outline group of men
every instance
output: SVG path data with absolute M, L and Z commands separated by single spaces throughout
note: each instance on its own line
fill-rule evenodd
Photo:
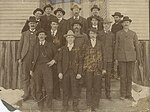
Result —
M 26 22 L 22 30 L 22 36 L 19 43 L 17 57 L 18 61 L 22 66 L 22 87 L 24 91 L 23 101 L 28 100 L 32 96 L 38 103 L 39 108 L 41 112 L 42 112 L 44 107 L 44 103 L 46 104 L 47 108 L 52 109 L 52 99 L 61 100 L 60 87 L 63 91 L 63 107 L 62 112 L 68 112 L 68 102 L 71 98 L 73 101 L 73 112 L 80 112 L 78 106 L 82 85 L 84 85 L 86 89 L 86 95 L 87 107 L 93 112 L 97 112 L 101 95 L 102 83 L 102 78 L 105 78 L 105 94 L 107 99 L 111 99 L 110 89 L 111 85 L 110 81 L 113 72 L 116 67 L 114 67 L 114 63 L 118 63 L 119 67 L 120 81 L 120 99 L 122 100 L 126 99 L 133 100 L 131 92 L 132 75 L 134 68 L 134 64 L 136 60 L 139 60 L 138 41 L 136 33 L 130 30 L 129 27 L 132 20 L 128 16 L 124 16 L 119 12 L 115 12 L 112 16 L 114 17 L 115 23 L 111 26 L 112 21 L 108 18 L 103 19 L 99 14 L 100 8 L 95 4 L 91 9 L 92 15 L 86 19 L 80 15 L 81 7 L 77 4 L 73 5 L 71 9 L 73 16 L 67 20 L 63 18 L 66 12 L 61 8 L 57 8 L 54 12 L 54 16 L 52 13 L 53 7 L 49 4 L 44 7 L 43 11 L 40 7 L 33 11 L 34 16 L 30 16 Z

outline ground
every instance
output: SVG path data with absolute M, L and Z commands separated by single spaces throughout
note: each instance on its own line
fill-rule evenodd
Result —
M 105 93 L 103 89 L 103 93 L 99 106 L 99 112 L 150 112 L 150 95 L 149 97 L 150 88 L 141 86 L 134 83 L 133 84 L 133 88 L 132 92 L 133 96 L 136 101 L 137 102 L 132 102 L 127 100 L 123 101 L 119 99 L 119 81 L 117 80 L 112 80 L 111 83 L 112 83 L 111 92 L 112 100 L 107 100 L 105 97 L 104 93 Z M 1 89 L 0 96 L 1 99 L 4 99 L 15 106 L 20 108 L 23 112 L 38 112 L 37 105 L 37 104 L 35 101 L 31 100 L 24 102 L 20 101 L 23 91 L 21 90 L 14 90 L 8 89 L 10 90 Z M 80 104 L 79 102 L 79 107 L 81 110 L 81 112 L 89 112 L 89 110 L 87 110 L 87 108 L 85 104 L 85 89 L 83 89 L 81 95 Z M 62 103 L 63 102 L 54 100 L 52 110 L 46 110 L 45 108 L 45 112 L 61 112 L 62 107 Z M 72 112 L 71 102 L 69 102 L 70 108 L 69 107 L 69 112 Z M 23 105 L 20 107 L 18 106 Z

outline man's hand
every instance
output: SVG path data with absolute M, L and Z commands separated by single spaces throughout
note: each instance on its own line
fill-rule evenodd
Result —
M 22 63 L 22 60 L 20 59 L 19 58 L 18 63 Z
M 30 71 L 30 74 L 33 78 L 33 71 Z
M 63 74 L 61 73 L 59 73 L 58 77 L 60 78 L 58 79 L 63 79 Z
M 51 61 L 46 64 L 50 67 L 52 66 L 57 62 L 55 60 L 51 60 Z
M 76 79 L 81 79 L 82 75 L 81 77 L 81 74 L 77 74 Z
M 102 70 L 102 75 L 106 74 L 106 70 Z

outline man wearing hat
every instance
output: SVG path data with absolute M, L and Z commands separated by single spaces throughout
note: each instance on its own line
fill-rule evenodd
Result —
M 96 29 L 92 28 L 91 27 L 88 31 L 89 41 L 89 43 L 85 46 L 83 60 L 83 72 L 85 73 L 86 77 L 86 95 L 87 105 L 92 112 L 98 112 L 99 102 L 101 94 L 102 77 L 103 76 L 101 75 L 106 73 L 106 65 L 105 54 L 103 46 L 100 40 L 98 38 L 97 40 L 98 32 Z
M 41 28 L 41 21 L 40 23 L 41 19 L 40 19 L 44 12 L 42 9 L 38 8 L 37 8 L 33 11 L 33 15 L 36 17 L 37 23 L 37 27 L 36 28 L 37 30 Z M 28 25 L 29 21 L 27 20 L 21 32 L 23 32 L 29 30 L 29 26 Z
M 88 28 L 93 27 L 93 22 L 91 21 L 95 21 L 91 19 L 94 19 L 98 20 L 98 29 L 100 32 L 103 28 L 103 24 L 102 26 L 103 17 L 102 19 L 99 15 L 100 8 L 96 5 L 95 5 L 91 8 L 92 16 L 88 17 L 87 20 L 88 24 Z
M 26 100 L 29 98 L 30 94 L 30 69 L 32 60 L 31 58 L 33 51 L 34 46 L 36 42 L 36 32 L 37 32 L 36 30 L 37 22 L 35 17 L 34 16 L 30 16 L 28 22 L 29 20 L 28 26 L 29 24 L 29 30 L 26 31 L 22 33 L 22 35 L 18 45 L 17 58 L 19 63 L 21 63 L 22 67 L 22 76 L 21 78 L 22 86 L 24 93 L 23 99 Z
M 57 19 L 57 17 L 51 14 L 53 10 L 53 7 L 49 4 L 47 5 L 43 8 L 43 9 L 45 13 L 46 14 L 42 16 L 41 19 L 41 28 L 42 28 L 46 31 L 50 31 L 51 27 L 50 25 L 52 20 Z
M 100 31 L 99 35 L 101 40 L 102 40 L 103 46 L 105 48 L 106 68 L 106 73 L 104 77 L 105 77 L 105 94 L 107 99 L 111 99 L 110 90 L 111 84 L 110 79 L 111 81 L 111 76 L 113 72 L 114 58 L 114 48 L 115 36 L 110 30 L 111 25 L 112 21 L 110 19 L 106 18 L 105 18 L 103 22 L 103 27 L 105 28 L 101 31 Z
M 59 8 L 55 10 L 54 13 L 56 16 L 58 20 L 59 26 L 58 25 L 58 30 L 62 32 L 61 33 L 62 36 L 67 33 L 67 20 L 62 17 L 65 15 L 65 11 L 61 8 Z M 65 39 L 64 38 L 64 40 L 65 40 Z
M 121 21 L 122 23 L 123 29 L 117 32 L 116 37 L 115 51 L 114 56 L 115 60 L 118 61 L 119 65 L 120 79 L 120 98 L 121 100 L 128 99 L 132 101 L 134 100 L 132 96 L 131 89 L 132 91 L 132 75 L 134 74 L 134 70 L 135 62 L 136 61 L 140 62 L 139 55 L 138 40 L 137 36 L 135 32 L 129 29 L 130 25 L 132 21 L 128 16 L 124 16 L 123 20 Z
M 121 23 L 121 18 L 124 16 L 119 12 L 115 12 L 114 15 L 112 15 L 114 18 L 115 23 L 112 25 L 112 27 L 111 31 L 116 35 L 117 32 L 121 30 L 122 30 L 123 27 Z
M 58 71 L 59 75 L 58 76 L 63 82 L 63 108 L 62 112 L 67 112 L 68 110 L 68 103 L 70 95 L 70 90 L 72 94 L 73 106 L 73 111 L 75 112 L 79 112 L 78 105 L 78 87 L 78 81 L 81 77 L 81 75 L 82 67 L 80 63 L 82 62 L 80 56 L 79 49 L 76 45 L 75 47 L 75 39 L 76 37 L 72 30 L 69 30 L 67 34 L 64 35 L 64 38 L 65 36 L 67 42 L 66 45 L 61 48 L 59 52 L 58 61 Z
M 47 108 L 51 108 L 52 104 L 53 88 L 53 73 L 52 66 L 54 66 L 56 62 L 55 56 L 57 51 L 53 43 L 46 42 L 47 32 L 42 29 L 40 29 L 36 34 L 38 38 L 38 40 L 35 45 L 33 52 L 32 65 L 30 69 L 30 74 L 35 82 L 35 90 L 36 92 L 35 99 L 38 103 L 39 108 L 41 111 L 42 112 L 44 104 L 43 100 L 44 101 L 46 101 Z M 46 96 L 43 95 L 42 86 L 46 91 Z
M 82 27 L 82 32 L 86 33 L 88 28 L 87 24 L 88 26 L 87 21 L 87 20 L 79 15 L 79 14 L 81 10 L 80 6 L 78 4 L 74 4 L 71 9 L 71 10 L 73 14 L 73 16 L 67 20 L 68 24 L 67 25 L 67 30 L 69 30 L 73 28 L 71 27 L 75 20 L 77 20 L 81 22 L 83 26 Z

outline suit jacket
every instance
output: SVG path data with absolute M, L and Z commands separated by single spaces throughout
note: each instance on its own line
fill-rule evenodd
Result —
M 127 62 L 132 61 L 139 60 L 139 52 L 138 43 L 138 39 L 136 33 L 131 30 L 128 30 L 128 32 L 123 31 L 125 30 L 121 30 L 117 32 L 116 37 L 115 49 L 114 58 L 119 61 L 122 61 Z
M 41 28 L 43 28 L 45 31 L 50 31 L 51 27 L 50 24 L 51 24 L 51 20 L 53 20 L 53 19 L 57 19 L 57 17 L 53 15 L 51 15 L 48 18 L 47 15 L 44 15 L 41 17 Z M 49 19 L 48 19 L 49 18 Z
M 102 19 L 99 15 L 98 17 L 100 21 L 98 23 L 98 31 L 104 30 L 103 29 L 103 23 L 102 25 L 103 17 Z M 91 19 L 93 15 L 87 18 L 88 25 L 88 28 L 91 28 L 92 26 Z
M 56 62 L 57 59 L 55 59 L 56 57 L 55 56 L 57 55 L 57 51 L 55 47 L 52 43 L 45 41 L 44 47 L 46 55 L 49 59 L 49 61 L 53 60 L 53 58 Z M 37 61 L 39 56 L 40 50 L 40 45 L 38 40 L 34 48 L 32 58 L 32 65 L 31 70 L 34 71 L 37 64 Z
M 67 20 L 63 18 L 60 22 L 58 27 L 58 31 L 61 31 L 61 35 L 64 36 L 65 33 L 66 35 L 67 31 Z
M 121 22 L 117 23 L 118 24 L 115 23 L 113 24 L 111 30 L 115 35 L 118 31 L 119 31 L 123 29 L 123 25 L 122 27 Z
M 105 51 L 104 49 L 101 41 L 97 39 L 96 42 L 96 44 L 94 48 L 93 48 L 91 44 L 91 40 L 90 39 L 88 43 L 85 47 L 84 51 L 83 55 L 84 53 L 83 60 L 83 72 L 87 71 L 91 72 L 89 71 L 95 71 L 97 72 L 102 70 L 103 69 L 107 70 L 106 69 L 106 61 L 105 57 L 106 57 Z
M 107 33 L 104 32 L 104 30 L 102 30 L 99 35 L 104 46 L 106 56 L 105 59 L 106 57 L 106 62 L 113 62 L 114 60 L 114 49 L 115 39 L 115 35 L 110 31 Z
M 48 35 L 46 40 L 49 42 L 52 42 L 55 46 L 57 49 L 58 49 L 65 45 L 65 39 L 62 35 L 61 29 L 60 32 L 58 29 L 56 34 L 54 37 L 51 33 L 51 29 L 50 31 L 47 31 Z
M 32 33 L 28 30 L 24 32 L 23 32 L 20 40 L 18 45 L 17 58 L 18 59 L 23 59 L 26 55 L 29 49 L 30 41 L 30 33 Z M 34 35 L 36 39 L 36 32 L 34 32 Z M 35 39 L 35 41 L 36 41 L 36 40 Z
M 57 67 L 58 65 L 57 69 L 58 67 L 58 73 L 63 73 L 65 76 L 65 74 L 69 67 L 69 50 L 66 44 L 65 46 L 63 46 L 59 52 L 58 58 L 58 62 Z M 73 68 L 75 69 L 73 69 L 76 74 L 79 74 L 77 73 L 81 74 L 82 72 L 81 59 L 79 51 L 79 48 L 78 48 L 74 46 L 72 49 L 72 53 L 73 53 L 72 57 L 71 57 L 73 61 L 72 64 L 73 62 Z
M 27 19 L 26 22 L 24 26 L 23 27 L 22 31 L 20 32 L 24 32 L 28 30 L 29 30 L 29 24 L 28 26 L 29 21 Z M 41 20 L 37 22 L 37 25 L 36 30 L 39 30 L 41 27 Z
M 79 15 L 79 20 L 83 26 L 81 30 L 83 31 L 81 32 L 87 33 L 88 28 L 88 24 L 86 19 L 80 16 Z M 72 17 L 68 19 L 67 22 L 67 30 L 71 30 L 70 29 L 72 30 L 72 23 L 74 23 L 74 21 L 77 21 L 73 18 L 75 17 Z

